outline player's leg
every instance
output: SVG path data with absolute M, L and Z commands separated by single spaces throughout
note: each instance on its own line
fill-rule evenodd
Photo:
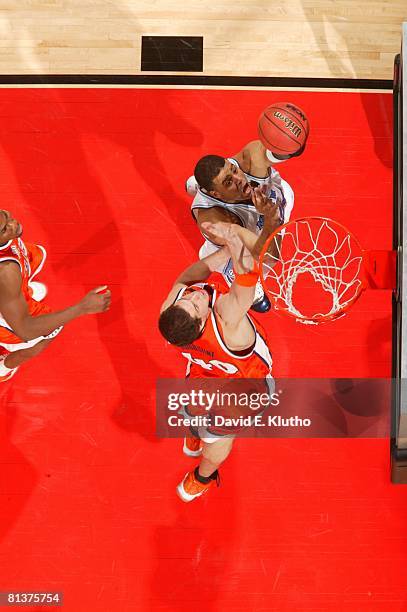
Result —
M 290 219 L 291 214 L 294 206 L 294 194 L 293 190 L 289 184 L 283 179 L 281 179 L 281 184 L 283 189 L 284 195 L 286 201 L 286 205 L 284 209 L 284 223 L 287 223 Z
M 226 459 L 230 453 L 232 449 L 234 438 L 232 437 L 225 437 L 212 443 L 205 442 L 205 440 L 202 441 L 202 459 L 198 471 L 199 475 L 203 478 L 208 478 L 215 472 Z
M 233 444 L 234 437 L 218 437 L 214 436 L 211 438 L 202 439 L 202 461 L 195 469 L 187 473 L 184 478 L 177 488 L 177 492 L 180 498 L 185 502 L 189 502 L 205 493 L 214 481 L 219 482 L 219 478 L 218 469 L 228 456 L 231 451 Z
M 25 344 L 20 341 L 12 344 L 8 343 L 8 344 L 0 342 L 0 383 L 8 381 L 16 372 L 20 365 L 41 353 L 49 344 L 53 338 L 43 339 L 45 338 L 38 338 Z
M 21 349 L 11 352 L 4 358 L 3 364 L 9 369 L 14 369 L 18 367 L 30 359 L 40 354 L 43 350 L 49 346 L 53 339 L 45 339 L 30 347 L 29 348 Z
M 20 338 L 9 328 L 4 325 L 0 325 L 0 382 L 5 382 L 13 376 L 21 364 L 42 352 L 48 346 L 50 341 L 60 333 L 62 327 L 56 329 L 47 336 L 43 336 L 26 341 Z M 31 316 L 37 316 L 51 312 L 51 310 L 46 304 L 38 302 L 31 298 L 28 302 L 28 308 Z

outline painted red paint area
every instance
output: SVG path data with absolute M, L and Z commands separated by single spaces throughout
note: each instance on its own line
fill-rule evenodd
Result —
M 407 589 L 405 579 L 407 489 L 390 485 L 388 439 L 271 439 L 239 440 L 221 472 L 222 485 L 187 506 L 175 496 L 175 486 L 194 462 L 181 454 L 181 441 L 155 437 L 154 389 L 157 377 L 183 377 L 185 363 L 160 337 L 156 327 L 158 308 L 177 273 L 195 259 L 201 240 L 190 214 L 184 183 L 201 154 L 233 154 L 255 136 L 258 113 L 274 101 L 291 100 L 306 111 L 312 128 L 305 154 L 278 167 L 295 192 L 295 217 L 310 214 L 332 217 L 351 228 L 366 248 L 391 249 L 392 209 L 392 99 L 388 94 L 80 88 L 76 89 L 4 89 L 0 105 L 0 179 L 3 208 L 11 210 L 24 225 L 24 237 L 45 245 L 50 256 L 41 278 L 49 285 L 49 303 L 56 308 L 72 303 L 94 286 L 108 283 L 114 295 L 110 313 L 78 320 L 68 326 L 45 353 L 23 367 L 10 384 L 1 386 L 1 590 L 64 591 L 66 612 L 156 610 L 255 611 L 282 610 L 383 611 L 407 609 Z M 321 327 L 303 326 L 272 312 L 261 319 L 269 334 L 277 377 L 388 377 L 391 370 L 391 297 L 388 291 L 365 292 L 347 317 Z

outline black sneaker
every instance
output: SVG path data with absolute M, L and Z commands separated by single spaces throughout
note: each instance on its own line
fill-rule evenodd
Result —
M 263 297 L 253 303 L 251 307 L 251 310 L 257 313 L 264 313 L 268 312 L 271 308 L 271 303 L 267 296 L 264 293 Z
M 257 282 L 255 292 L 254 301 L 250 309 L 258 313 L 263 313 L 268 312 L 271 308 L 271 303 L 265 293 L 262 285 L 260 279 Z

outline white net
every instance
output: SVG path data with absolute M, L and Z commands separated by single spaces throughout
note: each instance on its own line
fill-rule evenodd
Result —
M 363 289 L 363 252 L 357 240 L 345 227 L 330 219 L 311 217 L 289 222 L 266 244 L 261 257 L 262 267 L 262 282 L 269 297 L 273 302 L 275 308 L 293 316 L 301 323 L 315 324 L 339 317 L 357 298 Z

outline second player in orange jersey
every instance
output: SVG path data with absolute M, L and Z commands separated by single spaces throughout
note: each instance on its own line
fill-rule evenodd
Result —
M 107 287 L 99 287 L 91 291 L 78 303 L 55 313 L 42 301 L 47 293 L 43 284 L 33 280 L 42 269 L 46 258 L 46 251 L 42 246 L 25 242 L 22 240 L 23 227 L 7 210 L 0 210 L 0 382 L 5 382 L 13 376 L 21 364 L 42 352 L 61 330 L 63 325 L 82 315 L 103 312 L 109 308 L 111 296 Z

